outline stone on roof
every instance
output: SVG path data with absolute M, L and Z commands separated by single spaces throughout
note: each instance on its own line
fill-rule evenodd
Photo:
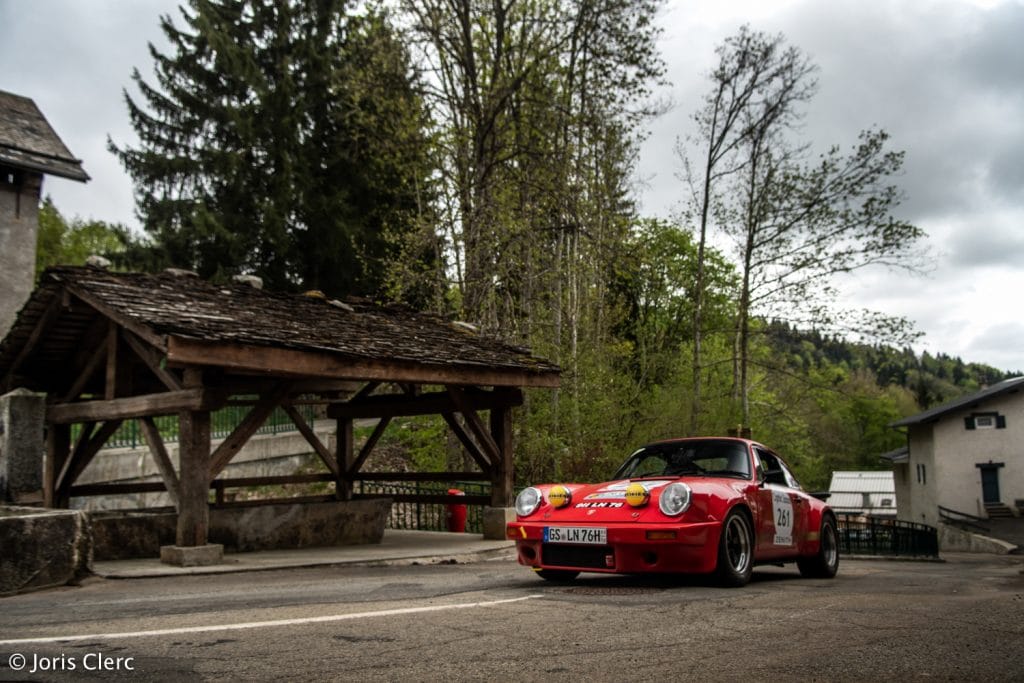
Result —
M 81 160 L 75 158 L 57 135 L 32 99 L 0 90 L 0 164 L 23 170 L 28 170 L 85 182 L 90 179 L 81 166 Z

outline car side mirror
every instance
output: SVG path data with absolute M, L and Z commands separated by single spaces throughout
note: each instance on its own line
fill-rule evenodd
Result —
M 756 480 L 759 487 L 763 487 L 766 483 L 766 473 L 763 467 L 758 466 L 756 470 Z

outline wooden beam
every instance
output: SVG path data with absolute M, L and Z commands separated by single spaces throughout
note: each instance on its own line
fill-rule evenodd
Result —
M 215 409 L 223 403 L 223 398 L 220 393 L 200 388 L 194 388 L 177 391 L 106 400 L 101 400 L 65 403 L 48 406 L 47 413 L 47 421 L 51 423 L 64 424 L 82 422 L 124 419 L 171 414 L 182 411 Z
M 497 445 L 492 437 L 488 432 L 479 416 L 475 411 L 475 407 L 469 400 L 461 387 L 453 386 L 448 386 L 447 390 L 458 409 L 463 415 L 467 426 L 484 453 L 492 463 L 497 463 L 500 458 L 500 453 Z
M 209 476 L 211 480 L 216 477 L 241 449 L 249 439 L 264 423 L 273 411 L 287 395 L 291 386 L 285 382 L 280 382 L 274 390 L 261 396 L 259 400 L 239 424 L 211 455 Z
M 355 419 L 378 417 L 414 416 L 450 413 L 461 409 L 448 392 L 437 391 L 414 396 L 393 394 L 374 396 L 360 399 L 356 397 L 345 403 L 332 404 L 328 408 L 328 416 L 333 417 L 347 417 Z M 523 397 L 522 392 L 516 388 L 508 392 L 488 391 L 472 388 L 464 390 L 465 403 L 476 410 L 487 410 L 501 407 L 522 405 Z
M 443 413 L 442 416 L 452 431 L 463 445 L 466 450 L 484 473 L 489 473 L 493 470 L 493 465 L 477 444 L 472 439 L 455 417 L 453 413 Z
M 362 472 L 354 475 L 354 479 L 360 481 L 395 481 L 434 482 L 483 481 L 489 481 L 491 476 L 483 472 Z
M 100 364 L 106 358 L 107 352 L 105 345 L 98 345 L 88 359 L 84 367 L 75 380 L 66 394 L 62 397 L 62 402 L 67 402 L 71 401 L 81 394 L 87 384 L 98 368 Z
M 142 360 L 152 373 L 171 391 L 182 390 L 182 384 L 176 376 L 161 366 L 162 355 L 155 349 L 147 344 L 140 338 L 128 330 L 122 330 L 122 337 L 138 358 Z
M 336 421 L 336 447 L 337 451 L 336 458 L 338 466 L 339 474 L 336 484 L 336 497 L 340 500 L 351 500 L 353 495 L 353 480 L 349 473 L 353 470 L 355 462 L 353 420 L 339 417 Z
M 449 504 L 476 505 L 481 506 L 490 504 L 490 498 L 484 495 L 470 495 L 420 494 L 385 493 L 387 494 L 357 494 L 354 499 L 361 499 L 386 497 L 397 503 Z
M 206 411 L 186 411 L 179 416 L 179 444 L 180 484 L 176 538 L 176 545 L 186 547 L 206 545 L 208 538 L 209 514 L 208 500 L 210 484 L 210 413 Z
M 85 303 L 103 316 L 124 328 L 129 330 L 162 352 L 166 351 L 167 345 L 164 337 L 156 333 L 143 324 L 111 308 L 87 292 L 75 288 L 72 283 L 68 288 L 74 296 Z
M 559 387 L 559 370 L 528 371 L 523 369 L 472 365 L 445 366 L 397 360 L 390 361 L 362 358 L 347 357 L 340 354 L 321 351 L 288 349 L 223 342 L 212 342 L 179 337 L 168 337 L 168 364 L 217 366 L 233 370 L 275 374 L 279 376 L 312 377 L 429 384 L 457 384 L 491 386 L 522 386 Z
M 314 450 L 323 462 L 334 475 L 339 474 L 340 469 L 333 455 L 326 446 L 322 443 L 313 430 L 304 419 L 300 413 L 292 405 L 282 405 L 283 409 L 288 415 L 299 431 Z
M 9 384 L 15 373 L 32 352 L 44 333 L 56 319 L 59 315 L 62 309 L 63 290 L 58 290 L 54 295 L 43 314 L 39 319 L 19 352 L 10 365 L 5 376 L 5 385 L 8 389 L 12 388 Z
M 354 479 L 376 445 L 389 423 L 391 418 L 384 417 L 378 422 L 373 431 L 364 444 L 360 452 L 346 472 L 348 479 Z
M 71 429 L 69 425 L 48 424 L 46 440 L 47 448 L 46 459 L 44 465 L 44 506 L 50 508 L 56 507 L 56 495 L 59 476 L 68 460 L 71 452 L 70 433 Z
M 142 433 L 152 455 L 173 505 L 178 509 L 180 498 L 180 483 L 161 436 L 153 418 L 148 416 L 138 419 Z
M 498 451 L 493 472 L 491 494 L 491 507 L 509 507 L 513 505 L 514 491 L 514 457 L 512 439 L 512 418 L 511 409 L 507 408 L 493 409 L 490 414 L 490 424 L 491 434 L 497 446 Z
M 111 400 L 117 397 L 118 393 L 118 378 L 119 374 L 118 355 L 118 329 L 115 323 L 111 321 L 106 338 L 106 358 L 104 392 L 104 399 Z
M 75 450 L 63 469 L 58 480 L 56 489 L 58 502 L 61 506 L 66 506 L 70 487 L 85 469 L 97 453 L 123 422 L 119 419 L 113 419 L 105 422 L 94 432 L 90 429 L 86 430 L 84 425 L 82 436 L 76 445 Z

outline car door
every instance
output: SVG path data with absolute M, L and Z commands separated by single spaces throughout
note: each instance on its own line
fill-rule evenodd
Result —
M 766 449 L 755 448 L 759 468 L 758 475 L 759 486 L 756 494 L 757 504 L 757 555 L 759 559 L 778 559 L 798 555 L 799 544 L 806 534 L 806 521 L 808 506 L 796 480 L 780 458 Z

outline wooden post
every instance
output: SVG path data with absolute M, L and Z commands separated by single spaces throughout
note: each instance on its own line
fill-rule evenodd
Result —
M 54 508 L 57 504 L 57 487 L 60 474 L 70 457 L 71 445 L 71 424 L 52 424 L 47 425 L 47 436 L 46 440 L 47 450 L 44 466 L 44 480 L 43 484 L 44 506 L 48 508 Z
M 179 414 L 179 478 L 180 494 L 176 538 L 176 546 L 183 547 L 206 545 L 208 540 L 209 511 L 208 500 L 210 480 L 210 411 L 187 411 Z M 186 370 L 186 387 L 201 386 L 202 379 L 200 371 Z
M 492 472 L 492 496 L 491 506 L 498 508 L 510 507 L 513 503 L 514 493 L 514 461 L 512 441 L 512 416 L 511 407 L 506 407 L 491 408 L 490 415 L 490 429 L 491 435 L 497 447 L 498 454 Z
M 207 541 L 209 518 L 208 502 L 209 482 L 210 438 L 210 413 L 206 411 L 180 413 L 179 457 L 180 461 L 178 517 L 176 539 L 176 545 L 184 547 L 205 545 Z
M 337 428 L 336 432 L 337 450 L 336 456 L 338 467 L 338 476 L 336 482 L 336 497 L 340 500 L 351 500 L 353 496 L 353 484 L 352 469 L 355 462 L 354 445 L 353 420 L 349 418 L 339 418 L 336 422 Z

